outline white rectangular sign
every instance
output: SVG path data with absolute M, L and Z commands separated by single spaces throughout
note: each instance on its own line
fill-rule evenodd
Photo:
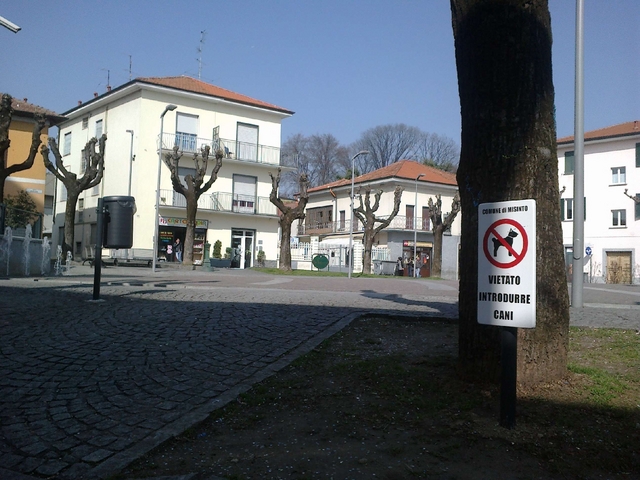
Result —
M 479 323 L 488 325 L 530 328 L 535 328 L 536 320 L 536 202 L 532 199 L 480 204 L 478 208 L 478 297 L 477 306 Z

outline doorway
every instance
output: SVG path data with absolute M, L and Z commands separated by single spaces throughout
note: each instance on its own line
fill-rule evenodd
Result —
M 631 271 L 631 251 L 626 252 L 607 252 L 607 283 L 614 284 L 632 284 Z
M 253 267 L 253 258 L 255 230 L 232 229 L 232 236 L 231 244 L 232 252 L 232 257 L 231 268 L 245 269 Z

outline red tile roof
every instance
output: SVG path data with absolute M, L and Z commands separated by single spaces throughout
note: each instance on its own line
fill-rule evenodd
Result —
M 17 113 L 25 114 L 28 116 L 32 116 L 36 113 L 42 113 L 50 122 L 54 126 L 65 118 L 53 111 L 34 104 L 29 103 L 26 98 L 24 99 L 19 99 L 12 96 L 12 108 Z M 0 93 L 0 97 L 4 94 Z
M 400 160 L 400 161 L 366 174 L 359 176 L 354 179 L 354 184 L 360 184 L 390 178 L 401 178 L 415 181 L 419 174 L 424 174 L 419 181 L 443 184 L 457 186 L 457 183 L 455 174 L 447 172 L 410 160 Z M 352 184 L 350 179 L 342 179 L 335 182 L 308 189 L 309 193 Z
M 202 94 L 235 102 L 269 109 L 289 114 L 293 114 L 294 112 L 284 108 L 243 95 L 199 80 L 188 76 L 176 76 L 174 77 L 144 77 L 136 78 L 135 81 L 139 82 L 152 84 L 185 91 Z
M 586 132 L 584 134 L 584 140 L 593 140 L 614 137 L 628 136 L 631 135 L 640 134 L 640 121 L 636 120 Z M 575 137 L 571 136 L 560 138 L 557 141 L 558 144 L 562 144 L 573 143 Z

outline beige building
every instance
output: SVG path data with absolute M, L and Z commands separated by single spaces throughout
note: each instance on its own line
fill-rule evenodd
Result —
M 223 254 L 227 248 L 234 248 L 240 255 L 233 267 L 246 268 L 253 266 L 259 250 L 265 251 L 267 262 L 276 260 L 279 231 L 277 211 L 268 199 L 272 187 L 269 172 L 275 173 L 280 163 L 281 122 L 293 114 L 290 110 L 215 86 L 187 76 L 176 77 L 138 78 L 64 112 L 68 119 L 60 127 L 60 151 L 66 166 L 78 174 L 82 173 L 81 152 L 90 137 L 107 134 L 104 178 L 98 186 L 82 193 L 77 206 L 74 253 L 77 258 L 82 256 L 89 246 L 95 244 L 97 198 L 107 196 L 134 196 L 137 210 L 134 216 L 133 250 L 150 250 L 154 244 L 154 232 L 159 228 L 158 259 L 169 261 L 176 260 L 172 246 L 179 237 L 183 243 L 186 226 L 185 197 L 173 191 L 169 170 L 163 162 L 158 174 L 158 149 L 167 154 L 176 144 L 183 155 L 180 164 L 180 178 L 194 171 L 193 155 L 206 145 L 224 152 L 223 164 L 216 181 L 200 198 L 198 206 L 196 236 L 194 243 L 194 262 L 200 264 L 205 257 L 204 248 L 220 240 Z M 59 184 L 56 227 L 60 230 L 54 232 L 54 245 L 59 244 L 62 233 L 66 195 L 63 186 Z M 159 218 L 155 217 L 157 175 L 160 175 L 160 193 Z

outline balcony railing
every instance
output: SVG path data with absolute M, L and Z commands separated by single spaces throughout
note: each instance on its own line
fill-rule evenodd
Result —
M 211 211 L 226 212 L 260 215 L 277 215 L 277 209 L 270 201 L 268 197 L 254 197 L 223 192 L 204 193 L 198 200 L 198 209 Z M 184 196 L 172 190 L 160 189 L 160 205 L 186 208 L 186 200 Z
M 312 223 L 298 225 L 298 235 L 312 235 L 333 233 L 350 232 L 350 220 L 344 220 L 344 221 Z M 395 216 L 392 220 L 387 229 L 402 230 L 408 230 L 413 231 L 413 218 L 404 216 Z M 431 226 L 429 218 L 425 217 L 423 222 L 423 218 L 417 217 L 417 227 L 418 231 L 431 231 Z M 361 232 L 363 228 L 362 224 L 359 220 L 354 223 L 354 232 Z M 385 217 L 379 217 L 381 220 Z
M 200 152 L 201 148 L 207 145 L 211 148 L 212 156 L 215 151 L 219 149 L 223 150 L 224 158 L 247 162 L 251 162 L 263 164 L 276 165 L 280 165 L 280 148 L 269 146 L 219 138 L 215 140 L 197 137 L 191 134 L 179 133 L 175 134 L 169 133 L 163 133 L 162 146 L 163 150 L 171 150 L 176 144 L 180 151 L 188 155 L 196 152 Z

